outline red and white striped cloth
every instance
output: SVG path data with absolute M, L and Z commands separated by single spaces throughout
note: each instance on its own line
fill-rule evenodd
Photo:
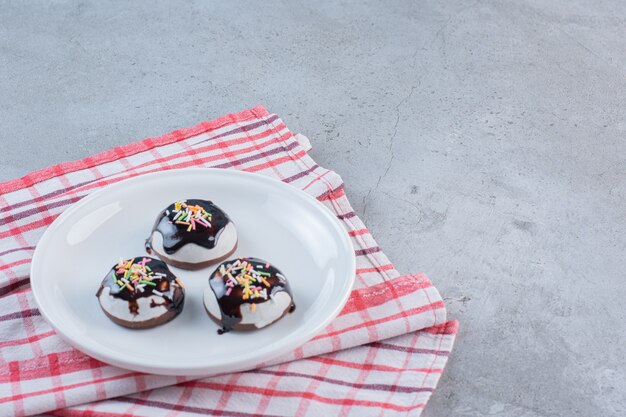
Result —
M 234 416 L 372 416 L 419 415 L 436 385 L 452 348 L 458 323 L 446 321 L 446 311 L 440 295 L 424 274 L 400 276 L 351 207 L 344 193 L 344 184 L 338 175 L 317 165 L 308 154 L 310 146 L 305 136 L 292 134 L 279 117 L 260 107 L 255 108 L 112 150 L 79 161 L 64 163 L 0 184 L 0 416 L 45 414 L 59 416 L 161 416 L 165 417 L 207 415 Z M 151 172 L 184 167 L 215 167 L 256 172 L 280 179 L 314 196 L 341 220 L 351 236 L 357 260 L 356 285 L 344 310 L 322 333 L 292 353 L 257 370 L 202 379 L 141 374 L 107 365 L 76 351 L 61 339 L 41 317 L 34 302 L 29 284 L 29 267 L 34 248 L 46 227 L 67 207 L 92 191 L 127 178 Z

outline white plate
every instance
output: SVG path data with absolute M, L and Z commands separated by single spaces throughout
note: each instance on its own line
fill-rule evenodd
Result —
M 104 188 L 82 199 L 59 216 L 45 232 L 36 249 L 31 266 L 31 285 L 35 299 L 44 318 L 73 346 L 91 356 L 110 364 L 142 372 L 172 375 L 210 375 L 249 369 L 298 347 L 320 332 L 340 311 L 346 302 L 353 284 L 355 267 L 354 251 L 348 235 L 339 221 L 314 198 L 291 186 L 264 176 L 236 171 L 213 169 L 184 169 L 139 176 Z M 202 299 L 212 267 L 193 272 L 171 268 L 187 288 L 184 312 L 167 324 L 149 330 L 130 330 L 114 324 L 102 311 L 95 295 L 103 278 L 120 257 L 127 258 L 145 255 L 144 242 L 159 211 L 175 200 L 190 198 L 210 199 L 227 212 L 236 225 L 239 236 L 239 246 L 234 256 L 252 256 L 264 259 L 281 269 L 290 283 L 297 309 L 266 329 L 249 332 L 232 332 L 222 335 L 216 333 L 218 327 L 205 312 Z

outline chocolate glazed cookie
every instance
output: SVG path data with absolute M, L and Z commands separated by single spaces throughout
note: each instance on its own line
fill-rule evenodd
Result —
M 212 319 L 221 325 L 220 334 L 233 330 L 247 330 L 263 328 L 277 321 L 286 314 L 295 311 L 295 306 L 289 285 L 285 277 L 278 269 L 261 259 L 247 257 L 224 262 L 214 271 L 209 279 L 209 286 L 204 293 L 205 308 Z
M 146 249 L 148 253 L 153 253 L 168 264 L 185 269 L 199 269 L 220 261 L 231 255 L 237 247 L 237 233 L 234 225 L 226 213 L 210 201 L 195 199 L 177 201 L 171 204 L 158 215 L 150 236 L 146 241 Z
M 122 326 L 135 329 L 155 327 L 171 320 L 179 314 L 183 309 L 185 293 L 183 285 L 172 273 L 164 262 L 153 258 L 144 257 L 122 260 L 110 270 L 103 280 L 96 295 L 105 314 L 113 321 Z

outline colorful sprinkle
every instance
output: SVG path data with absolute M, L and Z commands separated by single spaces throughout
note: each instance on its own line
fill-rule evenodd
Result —
M 199 205 L 188 205 L 185 200 L 174 202 L 174 211 L 173 209 L 174 216 L 171 221 L 176 224 L 186 226 L 187 233 L 197 229 L 195 225 L 199 224 L 206 228 L 211 226 L 210 222 L 212 217 L 204 208 Z M 170 212 L 166 212 L 166 216 L 170 216 Z
M 125 260 L 121 259 L 118 264 L 114 267 L 114 272 L 112 277 L 115 283 L 120 287 L 120 291 L 124 290 L 128 290 L 132 292 L 144 292 L 146 286 L 151 287 L 156 287 L 157 285 L 153 280 L 167 279 L 167 275 L 161 272 L 155 273 L 147 264 L 153 260 L 149 258 L 142 258 L 140 261 L 135 258 L 129 260 Z
M 227 288 L 225 294 L 227 297 L 231 294 L 234 287 L 238 286 L 242 289 L 241 296 L 243 300 L 268 299 L 268 293 L 267 289 L 271 287 L 270 282 L 265 277 L 270 277 L 271 273 L 258 271 L 253 264 L 241 259 L 237 259 L 234 263 L 220 266 L 219 271 L 223 278 L 225 278 L 225 285 Z M 253 312 L 255 307 L 251 307 Z

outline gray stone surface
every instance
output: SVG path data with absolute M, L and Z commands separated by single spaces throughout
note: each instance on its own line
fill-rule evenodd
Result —
M 51 164 L 73 159 L 260 103 L 282 116 L 291 129 L 305 133 L 314 144 L 313 158 L 340 173 L 348 184 L 348 196 L 390 258 L 402 272 L 426 270 L 447 300 L 450 317 L 461 320 L 461 331 L 450 364 L 424 415 L 428 416 L 626 416 L 625 272 L 626 256 L 626 3 L 618 0 L 526 0 L 517 2 L 460 1 L 331 2 L 314 5 L 310 2 L 178 3 L 38 1 L 0 3 L 0 179 L 8 179 Z

